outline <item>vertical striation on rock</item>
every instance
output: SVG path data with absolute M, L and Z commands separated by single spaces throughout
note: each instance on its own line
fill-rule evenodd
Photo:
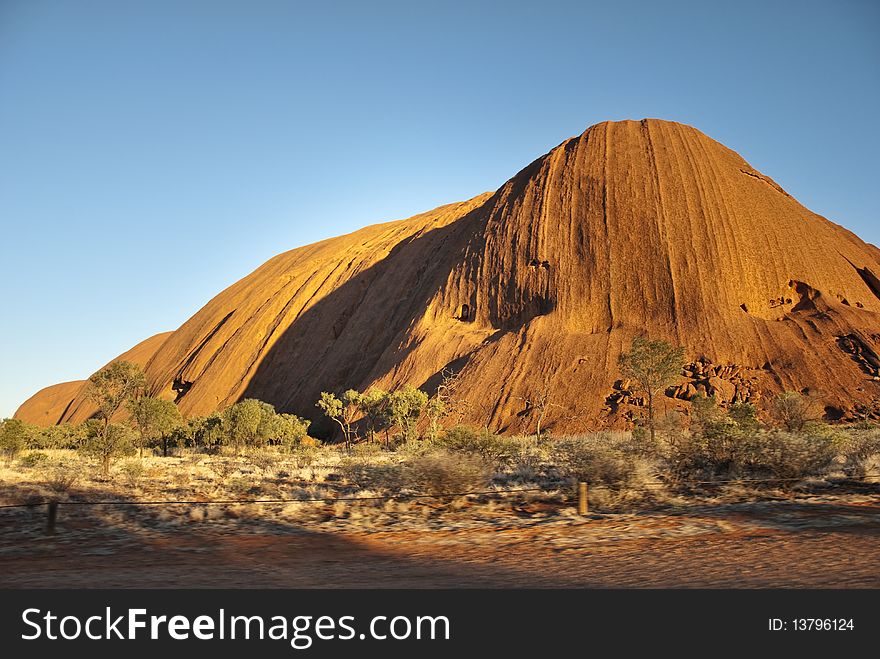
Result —
M 665 398 L 666 409 L 684 408 L 695 392 L 716 392 L 728 402 L 747 399 L 760 405 L 781 389 L 811 389 L 838 418 L 880 414 L 880 370 L 874 360 L 880 348 L 880 251 L 839 226 L 811 212 L 731 150 L 686 125 L 651 119 L 600 123 L 533 162 L 496 191 L 404 220 L 375 226 L 281 254 L 217 296 L 160 344 L 145 365 L 153 393 L 177 400 L 185 415 L 204 414 L 249 396 L 263 399 L 286 411 L 312 417 L 319 391 L 407 384 L 432 388 L 445 368 L 460 372 L 462 394 L 470 403 L 468 420 L 480 424 L 487 415 L 496 429 L 517 431 L 530 422 L 522 401 L 540 390 L 550 391 L 555 405 L 547 420 L 558 431 L 624 425 L 638 406 L 637 396 L 618 387 L 617 357 L 636 334 L 647 334 L 682 344 L 693 362 Z M 75 396 L 65 419 L 80 420 L 88 411 Z

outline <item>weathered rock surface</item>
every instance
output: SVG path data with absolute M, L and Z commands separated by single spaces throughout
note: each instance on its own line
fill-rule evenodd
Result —
M 83 379 L 51 385 L 39 391 L 21 405 L 15 414 L 16 418 L 45 427 L 55 425 L 62 422 L 73 401 L 78 395 L 86 381 Z
M 880 347 L 880 250 L 806 208 L 735 153 L 689 126 L 658 120 L 599 123 L 533 162 L 496 191 L 404 220 L 375 226 L 278 255 L 216 297 L 159 345 L 145 367 L 154 393 L 177 400 L 184 415 L 204 414 L 247 397 L 262 398 L 282 410 L 315 417 L 314 402 L 322 390 L 411 385 L 434 389 L 444 368 L 461 373 L 459 391 L 468 403 L 466 420 L 480 424 L 489 416 L 495 428 L 516 431 L 534 424 L 523 400 L 550 392 L 546 423 L 558 431 L 623 425 L 641 394 L 616 388 L 618 356 L 635 335 L 645 333 L 684 345 L 691 363 L 663 401 L 667 408 L 686 408 L 694 393 L 718 391 L 725 399 L 763 402 L 780 390 L 812 388 L 828 407 L 854 414 L 859 410 L 880 410 L 876 357 Z M 80 399 L 63 418 L 77 419 L 87 412 Z

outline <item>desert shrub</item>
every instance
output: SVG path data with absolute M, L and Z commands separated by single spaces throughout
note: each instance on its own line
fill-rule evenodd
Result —
M 358 457 L 365 457 L 376 456 L 382 453 L 382 447 L 375 443 L 367 441 L 368 442 L 360 442 L 353 445 L 350 450 L 352 455 Z
M 745 431 L 754 431 L 761 427 L 758 419 L 756 407 L 752 404 L 744 402 L 736 402 L 730 406 L 728 413 L 728 417 L 733 420 L 737 427 Z
M 119 469 L 129 486 L 136 487 L 144 475 L 146 470 L 141 460 L 130 460 L 123 463 L 119 468 Z
M 185 425 L 179 427 L 175 433 L 175 438 L 180 445 L 200 447 L 212 452 L 216 451 L 226 442 L 226 436 L 222 416 L 215 413 L 207 416 L 191 418 Z
M 233 495 L 245 497 L 257 497 L 267 494 L 262 484 L 254 482 L 253 478 L 243 477 L 236 477 L 226 482 L 225 486 L 227 491 Z
M 507 474 L 512 480 L 525 483 L 537 480 L 541 474 L 541 462 L 540 457 L 533 452 L 523 451 L 511 460 Z
M 82 465 L 77 460 L 64 460 L 50 467 L 46 474 L 46 486 L 52 491 L 58 494 L 65 494 L 69 492 L 82 475 Z
M 265 449 L 253 450 L 248 453 L 248 462 L 261 471 L 266 472 L 270 470 L 276 466 L 279 460 L 279 456 L 273 451 Z
M 459 425 L 446 430 L 437 441 L 437 446 L 450 452 L 477 456 L 488 462 L 496 462 L 505 457 L 512 457 L 517 451 L 519 447 L 512 441 L 483 430 L 479 430 L 466 426 Z
M 756 438 L 755 430 L 744 430 L 733 417 L 724 414 L 714 405 L 714 398 L 701 398 L 695 406 L 694 424 L 692 433 L 681 433 L 669 442 L 666 458 L 667 467 L 673 478 L 708 479 L 722 476 L 726 478 L 737 477 L 738 473 L 750 454 L 754 451 L 751 445 Z
M 657 423 L 657 429 L 666 441 L 674 441 L 687 431 L 688 419 L 680 412 L 675 410 L 667 413 Z M 656 457 L 662 454 L 664 442 L 656 436 L 652 443 L 647 428 L 636 426 L 632 432 L 632 444 L 637 455 Z
M 759 454 L 751 456 L 750 471 L 759 474 L 766 472 L 775 478 L 786 479 L 803 478 L 811 476 L 822 476 L 833 467 L 839 451 L 840 439 L 838 435 L 829 429 L 819 427 L 807 432 L 796 433 L 784 432 L 770 433 L 766 446 L 760 447 Z
M 797 392 L 787 391 L 778 395 L 771 406 L 771 414 L 776 423 L 789 432 L 801 432 L 812 422 L 817 419 L 817 411 L 814 401 Z
M 734 404 L 727 413 L 718 407 L 714 397 L 698 396 L 693 401 L 693 420 L 690 432 L 681 432 L 670 435 L 663 457 L 665 475 L 672 480 L 703 480 L 740 478 L 747 474 L 766 447 L 766 433 L 760 432 L 755 408 L 748 404 Z
M 876 423 L 866 418 L 862 418 L 852 424 L 850 427 L 851 430 L 862 431 L 871 431 L 880 429 L 880 426 Z
M 290 451 L 289 458 L 294 464 L 295 468 L 304 468 L 312 465 L 318 457 L 319 449 L 316 447 L 302 442 Z
M 485 460 L 478 456 L 444 451 L 438 451 L 415 457 L 405 465 L 403 472 L 406 485 L 417 491 L 435 495 L 445 495 L 483 490 L 487 485 L 491 476 L 491 471 Z
M 666 473 L 673 480 L 752 479 L 796 479 L 823 475 L 833 467 L 839 452 L 841 437 L 829 427 L 814 425 L 810 430 L 797 433 L 782 431 L 742 430 L 731 419 L 728 423 L 717 423 L 708 431 L 692 433 L 671 446 L 666 457 Z
M 240 466 L 236 460 L 224 458 L 216 458 L 210 462 L 210 468 L 221 480 L 225 480 L 233 473 L 239 470 Z
M 523 482 L 529 482 L 534 481 L 541 477 L 544 461 L 544 450 L 536 436 L 510 438 L 506 440 L 513 449 L 509 456 L 505 456 L 504 475 L 516 481 Z
M 339 471 L 344 479 L 362 489 L 372 489 L 396 492 L 404 485 L 404 469 L 400 463 L 380 463 L 362 458 L 352 457 L 343 460 L 339 466 Z
M 862 478 L 868 475 L 872 467 L 880 463 L 880 430 L 868 427 L 868 429 L 853 429 L 848 432 L 846 438 L 841 441 L 841 452 L 844 459 L 843 470 L 849 477 Z
M 427 440 L 412 439 L 408 440 L 402 436 L 398 436 L 393 446 L 394 452 L 406 458 L 411 458 L 425 455 L 435 451 L 437 447 L 435 442 Z
M 709 480 L 715 478 L 734 478 L 739 476 L 738 469 L 741 462 L 740 454 L 745 448 L 745 438 L 735 431 L 735 426 L 731 426 L 728 433 L 715 432 L 709 435 L 698 431 L 688 434 L 679 435 L 674 442 L 670 442 L 665 456 L 663 472 L 671 480 Z
M 565 478 L 577 481 L 582 481 L 605 486 L 611 489 L 620 490 L 630 485 L 637 473 L 636 458 L 630 448 L 607 433 L 597 433 L 596 435 L 576 436 L 559 440 L 554 444 L 551 458 L 561 475 Z
M 19 458 L 18 464 L 22 467 L 31 468 L 42 466 L 49 462 L 50 460 L 49 456 L 45 453 L 40 451 L 33 451 Z

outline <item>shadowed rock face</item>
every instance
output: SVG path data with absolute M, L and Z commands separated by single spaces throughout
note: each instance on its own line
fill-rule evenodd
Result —
M 830 418 L 880 415 L 880 267 L 880 250 L 800 205 L 771 179 L 754 170 L 740 156 L 690 127 L 657 119 L 597 124 L 534 162 L 496 191 L 401 221 L 379 225 L 281 254 L 220 294 L 159 345 L 145 368 L 154 393 L 177 400 L 184 415 L 204 414 L 250 396 L 263 399 L 283 410 L 314 417 L 314 402 L 322 390 L 413 385 L 434 388 L 444 367 L 460 372 L 459 393 L 470 403 L 465 420 L 515 432 L 534 423 L 523 400 L 550 391 L 549 425 L 559 431 L 624 425 L 638 413 L 639 394 L 618 380 L 617 358 L 635 335 L 644 333 L 685 345 L 689 360 L 680 385 L 669 390 L 665 408 L 688 410 L 687 399 L 702 390 L 730 400 L 749 400 L 761 406 L 774 393 L 785 389 L 806 390 L 820 398 Z M 85 408 L 75 402 L 64 419 L 78 420 Z

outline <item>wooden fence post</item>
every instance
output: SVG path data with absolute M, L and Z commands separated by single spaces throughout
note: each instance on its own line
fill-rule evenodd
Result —
M 55 535 L 55 526 L 57 515 L 58 505 L 58 501 L 49 501 L 48 504 L 48 515 L 46 531 L 47 535 Z
M 578 514 L 585 517 L 588 513 L 588 486 L 586 482 L 579 482 L 578 487 Z

